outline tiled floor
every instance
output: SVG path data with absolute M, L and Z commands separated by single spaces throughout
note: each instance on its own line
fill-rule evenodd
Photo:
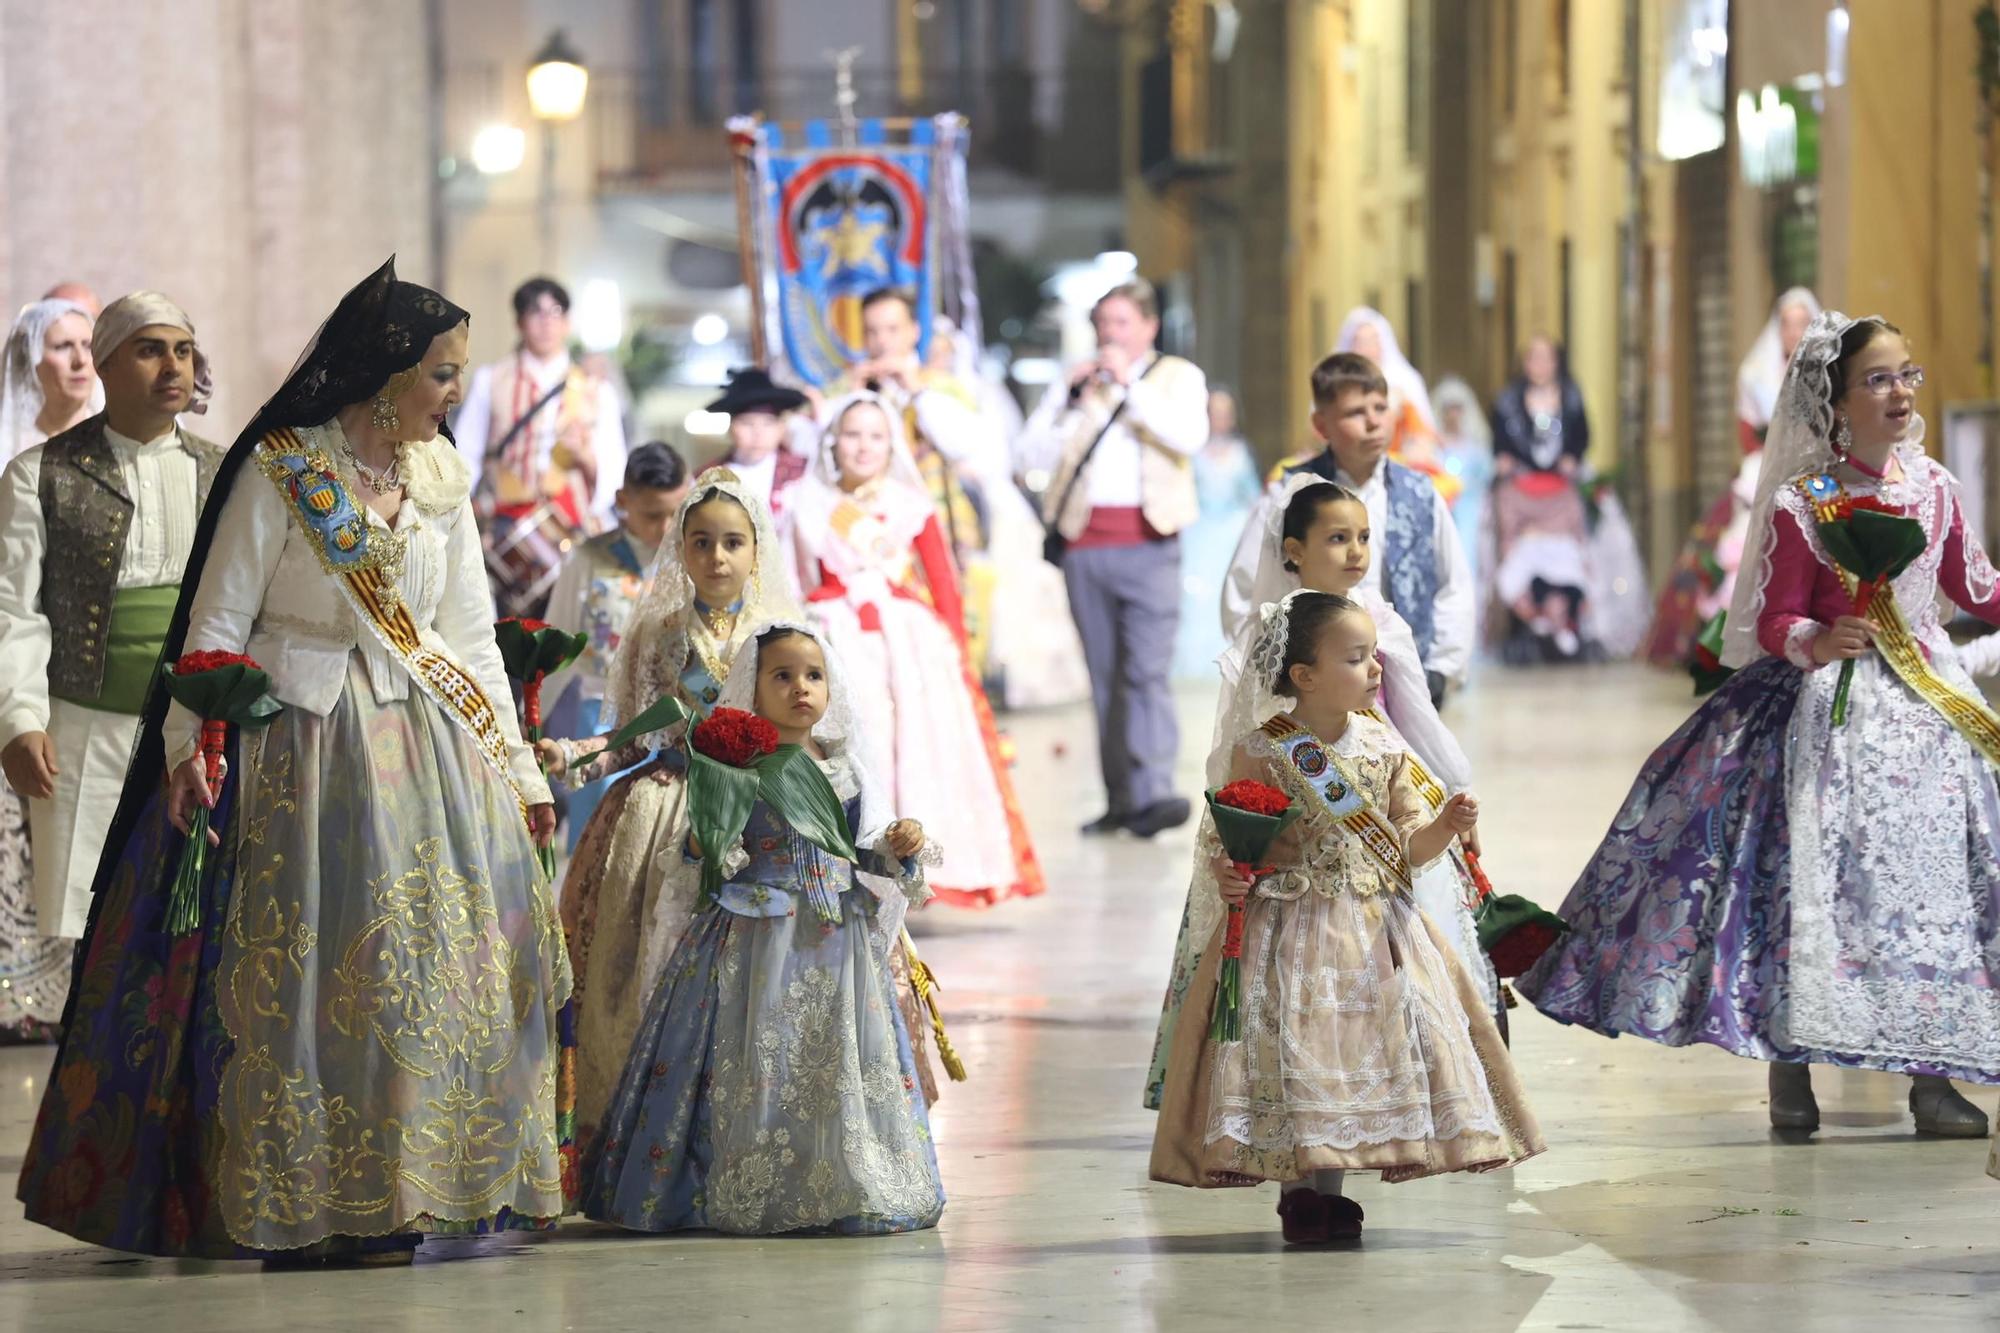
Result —
M 1089 743 L 1080 712 L 1013 719 L 1021 781 L 1053 885 L 1045 900 L 921 923 L 973 1081 L 950 1088 L 934 1119 L 951 1203 L 935 1233 L 867 1240 L 657 1239 L 579 1224 L 548 1238 L 428 1244 L 413 1270 L 264 1274 L 256 1265 L 150 1262 L 87 1249 L 20 1220 L 17 1203 L 0 1204 L 0 1328 L 189 1330 L 862 1328 L 873 1330 L 1236 1328 L 1901 1330 L 2000 1326 L 2000 1184 L 1983 1176 L 1985 1143 L 1919 1141 L 1910 1133 L 1900 1080 L 1868 1074 L 1818 1075 L 1828 1125 L 1814 1144 L 1776 1144 L 1765 1127 L 1762 1069 L 1707 1048 L 1675 1051 L 1561 1029 L 1525 1009 L 1515 1014 L 1515 1052 L 1552 1150 L 1511 1173 L 1386 1186 L 1362 1177 L 1351 1188 L 1370 1213 L 1367 1240 L 1355 1251 L 1286 1253 L 1278 1240 L 1271 1190 L 1196 1194 L 1144 1181 L 1151 1122 L 1137 1097 L 1187 873 L 1188 838 L 1083 843 L 1069 829 L 1095 812 Z M 1683 684 L 1630 667 L 1580 673 L 1487 676 L 1451 713 L 1481 771 L 1489 866 L 1510 887 L 1556 903 L 1603 828 L 1642 757 L 1689 708 Z M 49 1057 L 41 1050 L 0 1051 L 0 1169 L 13 1171 Z M 1211 703 L 1197 691 L 1185 697 L 1187 788 L 1195 789 Z

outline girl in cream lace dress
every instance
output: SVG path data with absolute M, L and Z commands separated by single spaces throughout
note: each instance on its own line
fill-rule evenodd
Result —
M 1281 1182 L 1279 1211 L 1288 1241 L 1317 1242 L 1359 1235 L 1362 1210 L 1340 1193 L 1345 1170 L 1373 1170 L 1390 1181 L 1509 1165 L 1543 1146 L 1479 988 L 1412 896 L 1412 872 L 1441 856 L 1476 821 L 1476 803 L 1460 793 L 1432 819 L 1412 782 L 1407 753 L 1384 724 L 1364 714 L 1376 703 L 1381 679 L 1373 621 L 1359 605 L 1340 596 L 1301 591 L 1264 610 L 1264 626 L 1230 706 L 1226 776 L 1277 786 L 1305 811 L 1263 858 L 1270 870 L 1251 883 L 1222 859 L 1206 824 L 1189 914 L 1209 938 L 1172 1033 L 1150 1170 L 1155 1180 L 1201 1188 Z M 1215 1040 L 1205 1020 L 1215 1004 L 1225 901 L 1243 901 L 1241 1040 Z

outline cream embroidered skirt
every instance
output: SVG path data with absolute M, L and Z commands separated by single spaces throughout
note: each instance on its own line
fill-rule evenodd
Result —
M 296 1249 L 330 1237 L 520 1225 L 562 1213 L 557 1115 L 558 1013 L 571 987 L 560 927 L 513 789 L 484 760 L 470 738 L 425 695 L 378 704 L 357 656 L 340 700 L 325 719 L 291 708 L 243 743 L 239 861 L 218 985 L 218 1009 L 234 1044 L 221 1084 L 222 1155 L 215 1186 L 231 1238 L 258 1249 Z
M 1253 896 L 1246 907 L 1242 967 L 1242 1041 L 1223 1043 L 1208 1038 L 1222 948 L 1219 936 L 1205 949 L 1180 1022 L 1174 1028 L 1150 1169 L 1153 1179 L 1200 1188 L 1294 1180 L 1315 1169 L 1374 1170 L 1388 1180 L 1503 1166 L 1543 1150 L 1542 1141 L 1482 995 L 1434 924 L 1403 895 L 1352 897 L 1307 892 L 1292 900 Z

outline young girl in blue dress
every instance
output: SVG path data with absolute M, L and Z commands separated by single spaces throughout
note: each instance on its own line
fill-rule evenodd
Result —
M 675 872 L 692 883 L 700 855 L 721 856 L 725 882 L 702 903 L 658 981 L 586 1169 L 585 1213 L 643 1232 L 707 1229 L 743 1234 L 896 1232 L 933 1227 L 945 1204 L 924 1099 L 889 963 L 907 907 L 928 895 L 918 858 L 928 850 L 920 825 L 890 817 L 853 720 L 835 656 L 814 629 L 782 620 L 755 631 L 754 645 L 725 683 L 716 706 L 755 711 L 815 758 L 843 803 L 860 860 L 841 861 L 794 834 L 774 809 L 759 800 L 735 848 L 688 847 Z

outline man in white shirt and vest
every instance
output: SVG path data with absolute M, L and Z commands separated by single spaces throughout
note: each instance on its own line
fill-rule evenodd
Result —
M 185 312 L 159 293 L 139 292 L 108 305 L 93 330 L 106 410 L 14 458 L 0 477 L 0 764 L 9 783 L 28 801 L 38 927 L 44 937 L 75 938 L 83 934 L 102 845 L 120 798 L 147 691 L 154 680 L 204 500 L 225 451 L 178 426 L 178 414 L 202 409 L 209 394 L 208 368 Z
M 1107 812 L 1083 828 L 1094 835 L 1124 829 L 1145 838 L 1187 822 L 1191 804 L 1172 789 L 1179 736 L 1169 681 L 1180 608 L 1179 532 L 1199 515 L 1192 460 L 1208 439 L 1207 382 L 1197 366 L 1153 350 L 1159 326 L 1157 297 L 1149 284 L 1135 279 L 1105 294 L 1092 312 L 1099 356 L 1052 387 L 1025 427 L 1018 450 L 1022 468 L 1052 473 L 1043 508 L 1053 548 L 1058 546 L 1072 613 L 1083 643 L 1096 709 Z

